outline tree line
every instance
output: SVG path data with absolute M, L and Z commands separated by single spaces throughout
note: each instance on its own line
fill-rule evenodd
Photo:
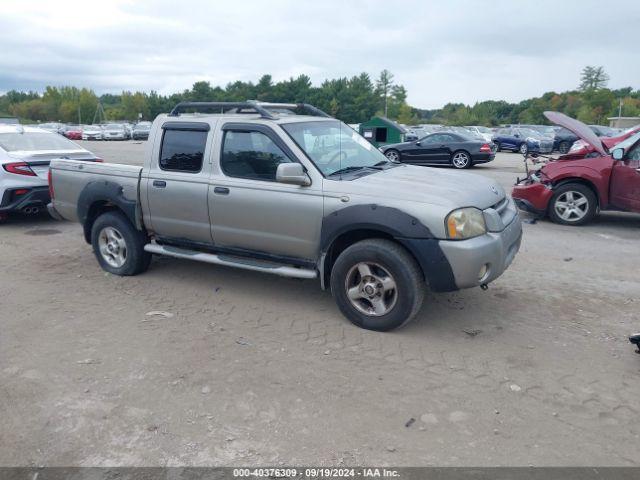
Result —
M 182 92 L 164 96 L 154 91 L 149 93 L 125 91 L 119 94 L 104 94 L 99 96 L 91 89 L 68 86 L 59 87 L 49 86 L 42 92 L 9 91 L 0 96 L 0 116 L 17 116 L 24 123 L 55 121 L 70 123 L 93 123 L 112 120 L 137 120 L 140 113 L 142 119 L 151 120 L 159 114 L 168 112 L 180 101 L 243 101 L 249 99 L 271 102 L 309 103 L 348 123 L 361 123 L 376 115 L 384 115 L 403 124 L 436 123 L 447 125 L 482 125 L 493 126 L 512 123 L 541 124 L 547 123 L 542 113 L 546 110 L 560 111 L 587 123 L 607 123 L 608 116 L 640 116 L 640 90 L 634 90 L 630 87 L 614 90 L 606 88 L 609 77 L 602 68 L 588 66 L 583 70 L 579 87 L 574 90 L 560 93 L 548 92 L 539 97 L 512 103 L 492 100 L 479 102 L 471 106 L 460 103 L 450 103 L 439 109 L 428 110 L 411 107 L 407 103 L 407 91 L 405 87 L 395 83 L 393 75 L 385 69 L 374 81 L 367 72 L 348 78 L 327 79 L 318 86 L 313 86 L 307 74 L 275 83 L 270 75 L 264 75 L 256 82 L 237 81 L 221 87 L 202 80 Z

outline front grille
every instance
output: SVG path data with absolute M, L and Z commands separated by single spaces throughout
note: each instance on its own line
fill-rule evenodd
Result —
M 500 231 L 510 224 L 517 213 L 515 205 L 511 199 L 505 196 L 504 198 L 484 211 L 485 215 L 485 220 L 487 224 L 487 229 L 490 231 Z

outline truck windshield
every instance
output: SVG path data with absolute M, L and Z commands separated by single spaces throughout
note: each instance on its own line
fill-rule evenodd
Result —
M 282 124 L 283 128 L 299 147 L 303 150 L 325 177 L 339 171 L 355 170 L 370 167 L 377 167 L 391 163 L 382 153 L 350 127 L 339 121 L 318 121 Z

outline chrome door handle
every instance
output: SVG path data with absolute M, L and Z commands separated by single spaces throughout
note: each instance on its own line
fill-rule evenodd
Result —
M 214 193 L 218 194 L 225 195 L 229 194 L 230 191 L 229 188 L 223 187 L 215 187 L 214 189 Z
M 159 188 L 165 188 L 166 186 L 166 181 L 156 180 L 153 181 L 153 186 Z

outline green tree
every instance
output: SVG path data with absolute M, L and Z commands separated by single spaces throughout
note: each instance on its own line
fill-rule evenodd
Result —
M 605 88 L 609 80 L 609 75 L 604 71 L 604 67 L 600 66 L 599 67 L 587 66 L 582 70 L 581 77 L 581 82 L 579 88 L 583 92 Z
M 386 69 L 383 69 L 380 75 L 376 82 L 376 92 L 379 96 L 381 100 L 381 104 L 383 108 L 385 118 L 388 114 L 388 98 L 393 86 L 394 86 L 393 82 L 394 78 L 393 74 Z

